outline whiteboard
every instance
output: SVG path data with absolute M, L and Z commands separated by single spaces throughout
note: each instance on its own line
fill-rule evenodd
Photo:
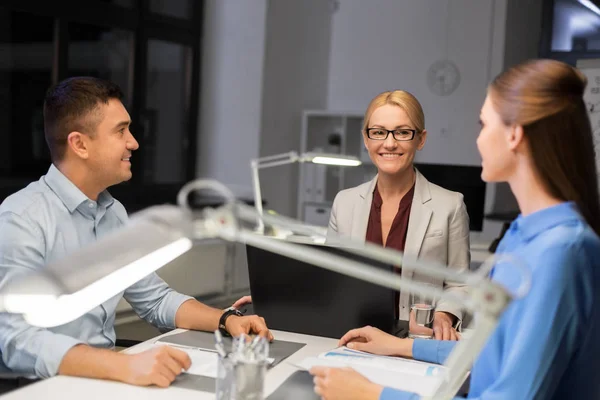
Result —
M 593 134 L 596 157 L 596 161 L 597 171 L 600 171 L 600 59 L 592 59 L 588 60 L 580 60 L 577 62 L 577 66 L 586 76 L 588 80 L 588 83 L 584 93 L 584 98 L 590 119 Z M 598 177 L 599 187 L 600 185 L 600 173 Z

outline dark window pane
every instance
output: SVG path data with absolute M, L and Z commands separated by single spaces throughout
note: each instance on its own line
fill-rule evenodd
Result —
M 92 76 L 110 80 L 118 84 L 126 95 L 129 88 L 129 66 L 131 59 L 131 43 L 132 33 L 127 31 L 71 22 L 69 26 L 69 43 L 68 76 Z M 127 104 L 127 98 L 124 103 Z
M 148 71 L 145 108 L 141 116 L 144 127 L 144 134 L 140 141 L 140 146 L 144 146 L 144 175 L 143 179 L 145 183 L 178 183 L 185 181 L 185 167 L 187 146 L 187 132 L 188 128 L 186 107 L 190 91 L 186 86 L 189 64 L 191 49 L 183 45 L 151 39 L 148 43 Z
M 46 172 L 50 162 L 49 152 L 45 142 L 43 130 L 43 102 L 45 93 L 51 84 L 53 55 L 53 19 L 9 10 L 0 6 L 0 105 L 0 168 L 0 178 L 4 185 L 10 185 L 10 180 L 14 180 L 18 186 L 20 182 L 35 179 Z
M 192 10 L 192 0 L 149 0 L 150 11 L 152 12 L 178 18 L 187 19 L 191 18 Z

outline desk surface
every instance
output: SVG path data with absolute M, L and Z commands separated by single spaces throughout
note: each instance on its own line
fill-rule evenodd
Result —
M 214 393 L 204 392 L 173 387 L 164 389 L 155 387 L 141 387 L 115 382 L 63 376 L 57 376 L 25 387 L 0 397 L 3 400 L 30 400 L 34 399 L 79 400 L 91 400 L 142 399 L 147 400 L 173 398 L 180 400 L 193 400 L 214 399 Z M 282 340 L 306 343 L 304 347 L 273 368 L 268 372 L 265 384 L 265 396 L 269 395 L 294 372 L 298 370 L 289 363 L 298 363 L 307 357 L 316 355 L 336 347 L 338 341 L 334 339 L 277 331 L 272 331 L 276 338 Z M 163 335 L 156 337 L 126 350 L 127 353 L 135 353 L 143 351 L 151 347 L 158 338 L 185 331 L 178 329 Z

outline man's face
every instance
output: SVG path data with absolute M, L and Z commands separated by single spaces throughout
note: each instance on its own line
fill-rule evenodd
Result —
M 96 126 L 95 134 L 90 136 L 88 150 L 89 154 L 88 163 L 98 182 L 107 187 L 129 180 L 132 176 L 130 158 L 133 151 L 139 148 L 139 144 L 133 136 L 129 129 L 131 121 L 128 113 L 119 99 L 110 99 L 108 104 L 99 105 L 100 122 Z

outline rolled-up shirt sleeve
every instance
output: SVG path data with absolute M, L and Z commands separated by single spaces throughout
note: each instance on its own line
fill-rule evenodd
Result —
M 1 313 L 0 318 L 0 349 L 3 363 L 13 372 L 28 376 L 33 375 L 44 378 L 56 375 L 65 354 L 74 346 L 83 342 L 75 338 L 52 332 L 50 330 L 34 327 L 26 323 L 22 316 L 13 314 Z M 14 213 L 5 213 L 0 216 L 0 288 L 4 287 L 8 281 L 22 274 L 43 268 L 45 263 L 45 242 L 40 230 L 34 223 L 25 219 Z
M 192 299 L 192 297 L 181 294 L 172 289 L 156 274 L 152 273 L 128 288 L 124 293 L 124 297 L 132 307 L 138 316 L 156 327 L 169 329 L 176 328 L 175 321 L 176 314 L 181 304 L 188 300 Z

